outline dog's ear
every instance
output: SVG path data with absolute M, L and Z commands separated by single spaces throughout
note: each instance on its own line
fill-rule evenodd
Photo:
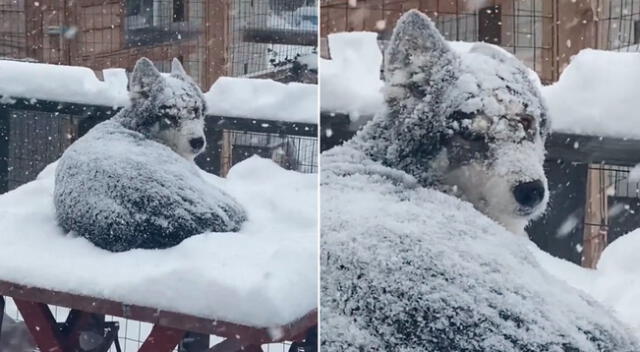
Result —
M 424 14 L 415 9 L 406 13 L 398 20 L 385 54 L 385 61 L 384 72 L 387 85 L 386 93 L 388 99 L 401 99 L 409 95 L 419 99 L 429 95 L 443 93 L 438 90 L 448 83 L 454 83 L 458 71 L 459 57 L 449 46 L 439 32 L 432 21 Z
M 171 74 L 177 76 L 181 76 L 188 77 L 188 76 L 181 63 L 177 58 L 173 58 L 171 65 Z
M 132 96 L 137 96 L 148 97 L 151 89 L 158 81 L 161 77 L 160 73 L 149 59 L 142 57 L 136 63 L 131 76 L 130 89 Z

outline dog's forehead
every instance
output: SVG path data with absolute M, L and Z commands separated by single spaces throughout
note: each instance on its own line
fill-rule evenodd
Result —
M 165 76 L 164 78 L 166 83 L 163 90 L 160 98 L 164 103 L 178 108 L 183 107 L 191 107 L 203 105 L 203 98 L 202 94 L 197 87 L 193 84 L 171 76 Z
M 537 88 L 525 68 L 515 61 L 507 58 L 502 59 L 479 53 L 468 52 L 461 55 L 461 71 L 452 92 L 454 96 L 452 100 L 457 106 L 451 107 L 455 110 L 467 113 L 473 113 L 481 111 L 488 115 L 495 116 L 506 116 L 520 114 L 525 114 L 536 117 L 540 117 L 544 110 L 537 92 Z

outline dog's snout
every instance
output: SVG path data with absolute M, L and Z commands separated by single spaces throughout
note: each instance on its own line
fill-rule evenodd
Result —
M 543 183 L 539 180 L 523 183 L 518 184 L 513 190 L 513 194 L 516 200 L 520 205 L 525 207 L 532 208 L 540 204 L 544 197 L 545 193 L 545 188 Z
M 196 138 L 190 139 L 189 143 L 191 147 L 195 150 L 199 150 L 203 147 L 205 142 L 204 139 L 205 138 L 200 137 Z

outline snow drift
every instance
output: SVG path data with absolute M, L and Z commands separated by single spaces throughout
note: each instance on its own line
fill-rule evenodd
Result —
M 358 151 L 347 146 L 335 148 L 323 155 L 322 193 L 321 266 L 322 345 L 325 351 L 398 350 L 453 351 L 638 351 L 640 347 L 632 336 L 612 314 L 588 296 L 548 274 L 529 251 L 528 239 L 516 237 L 478 212 L 469 204 L 434 190 L 419 187 L 412 176 L 370 160 Z
M 316 307 L 317 297 L 317 175 L 285 170 L 270 160 L 252 157 L 232 167 L 226 179 L 199 171 L 206 183 L 227 192 L 246 208 L 249 219 L 239 232 L 231 234 L 207 233 L 190 237 L 175 247 L 163 250 L 134 250 L 115 254 L 98 248 L 85 239 L 65 234 L 56 224 L 53 198 L 55 163 L 48 166 L 36 180 L 0 196 L 0 280 L 113 300 L 198 316 L 260 327 L 278 326 L 299 318 Z

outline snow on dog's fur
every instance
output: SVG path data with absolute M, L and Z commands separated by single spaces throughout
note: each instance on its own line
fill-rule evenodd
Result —
M 421 185 L 440 188 L 471 202 L 478 209 L 514 232 L 522 233 L 527 222 L 544 211 L 548 199 L 547 182 L 543 169 L 544 153 L 544 142 L 548 129 L 545 108 L 538 89 L 529 76 L 530 72 L 522 63 L 499 48 L 486 44 L 476 44 L 466 53 L 461 55 L 453 51 L 440 35 L 422 16 L 406 16 L 397 26 L 386 53 L 385 70 L 387 112 L 374 118 L 354 140 L 367 154 L 389 166 L 403 170 L 417 178 Z
M 205 148 L 204 123 L 204 98 L 198 86 L 186 74 L 178 60 L 173 61 L 171 75 L 162 75 L 148 59 L 138 60 L 131 77 L 130 88 L 131 103 L 111 119 L 96 126 L 66 150 L 57 165 L 54 198 L 58 222 L 64 230 L 86 238 L 99 247 L 112 251 L 123 251 L 135 248 L 164 248 L 176 245 L 186 238 L 200 233 L 237 231 L 246 217 L 244 209 L 232 198 L 221 190 L 204 181 L 193 159 Z
M 546 198 L 546 182 L 542 168 L 544 136 L 546 132 L 545 111 L 534 85 L 527 79 L 527 71 L 517 62 L 493 48 L 478 44 L 466 57 L 452 52 L 427 16 L 412 10 L 399 20 L 388 48 L 385 72 L 388 112 L 375 118 L 351 141 L 323 153 L 321 187 L 321 318 L 322 350 L 330 352 L 361 351 L 443 351 L 487 352 L 561 351 L 568 352 L 640 351 L 634 336 L 604 307 L 585 294 L 550 276 L 530 253 L 531 242 L 525 237 L 515 236 L 479 211 L 515 229 L 543 209 Z M 531 194 L 519 194 L 516 188 L 524 183 Z M 451 191 L 474 204 L 462 201 L 440 190 Z

